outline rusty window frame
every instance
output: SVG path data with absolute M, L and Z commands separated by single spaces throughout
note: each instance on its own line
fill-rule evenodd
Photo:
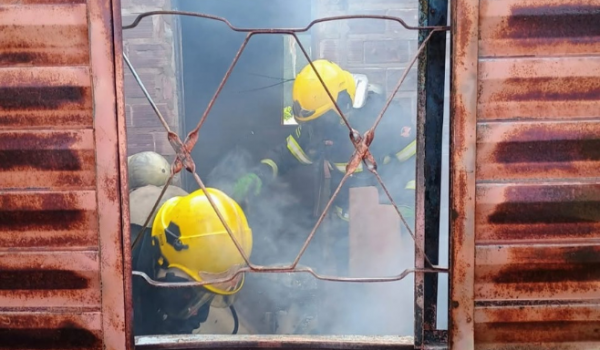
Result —
M 321 280 L 344 282 L 390 282 L 400 280 L 415 272 L 415 335 L 413 340 L 395 336 L 332 336 L 224 335 L 146 336 L 136 337 L 136 349 L 181 349 L 242 347 L 247 348 L 282 347 L 302 348 L 306 347 L 362 349 L 377 348 L 414 348 L 447 347 L 447 332 L 436 330 L 437 273 L 447 273 L 448 269 L 437 266 L 439 243 L 441 144 L 444 93 L 446 32 L 451 28 L 446 25 L 447 0 L 420 1 L 419 26 L 409 26 L 399 17 L 373 15 L 352 15 L 318 18 L 303 28 L 272 28 L 252 29 L 235 27 L 225 18 L 205 14 L 182 11 L 152 11 L 139 14 L 133 23 L 122 26 L 123 30 L 134 28 L 143 18 L 160 15 L 192 16 L 221 21 L 234 31 L 247 33 L 246 37 L 196 126 L 188 134 L 184 142 L 168 125 L 125 53 L 123 58 L 167 133 L 169 142 L 176 153 L 169 178 L 146 221 L 138 238 L 146 231 L 150 219 L 157 209 L 158 204 L 175 175 L 185 168 L 205 193 L 211 205 L 246 262 L 248 266 L 223 279 L 199 282 L 163 283 L 153 280 L 142 272 L 132 271 L 133 275 L 140 276 L 154 286 L 169 288 L 203 285 L 209 283 L 228 282 L 243 272 L 297 272 L 308 273 Z M 260 34 L 285 34 L 294 38 L 304 56 L 312 66 L 313 62 L 295 33 L 307 32 L 314 24 L 331 21 L 353 19 L 377 19 L 397 22 L 407 30 L 419 30 L 419 48 L 393 90 L 372 128 L 362 135 L 352 128 L 328 89 L 324 87 L 350 132 L 349 137 L 356 149 L 347 167 L 346 172 L 294 261 L 290 266 L 261 266 L 252 264 L 213 202 L 196 170 L 195 164 L 190 153 L 198 140 L 198 133 L 251 37 Z M 345 181 L 362 162 L 374 175 L 386 194 L 415 243 L 415 269 L 407 269 L 397 276 L 369 278 L 352 278 L 320 275 L 308 267 L 297 267 L 299 261 Z M 377 171 L 377 165 L 370 153 L 369 146 L 374 136 L 374 131 L 411 68 L 418 61 L 417 155 L 416 184 L 416 235 L 410 228 Z M 324 86 L 323 80 L 317 71 L 317 76 Z

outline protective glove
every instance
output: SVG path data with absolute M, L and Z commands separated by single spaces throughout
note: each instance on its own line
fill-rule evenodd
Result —
M 258 195 L 260 194 L 262 187 L 262 181 L 259 176 L 254 173 L 248 173 L 237 180 L 234 186 L 232 197 L 234 200 L 240 202 L 246 199 L 249 194 Z

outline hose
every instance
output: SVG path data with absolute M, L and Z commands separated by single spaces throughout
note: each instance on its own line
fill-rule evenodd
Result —
M 230 309 L 234 320 L 234 328 L 232 334 L 234 335 L 238 333 L 239 325 L 239 321 L 237 313 L 233 305 L 230 305 Z

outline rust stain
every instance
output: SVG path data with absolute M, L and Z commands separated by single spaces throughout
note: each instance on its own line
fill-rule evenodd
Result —
M 21 149 L 34 149 L 53 148 L 68 148 L 75 143 L 81 141 L 81 135 L 76 132 L 56 132 L 45 134 L 23 133 L 10 132 L 8 133 L 2 133 L 2 137 L 0 137 L 0 149 L 12 148 L 13 150 L 17 146 Z
M 488 219 L 488 223 L 503 224 L 548 224 L 591 223 L 599 221 L 593 218 L 575 214 L 576 212 L 587 213 L 597 212 L 600 205 L 600 200 L 590 201 L 581 201 L 573 202 L 565 200 L 566 201 L 548 202 L 518 202 L 502 203 L 498 205 L 495 211 Z
M 4 35 L 0 40 L 0 66 L 12 66 L 33 65 L 42 66 L 63 65 L 67 66 L 88 65 L 90 56 L 89 51 L 88 28 L 82 23 L 78 25 L 39 25 L 35 23 L 24 25 L 12 25 L 0 26 L 0 30 Z
M 76 103 L 82 106 L 91 96 L 90 87 L 72 86 L 66 86 L 54 87 L 41 86 L 37 87 L 0 87 L 0 110 L 19 110 L 30 108 L 57 109 L 68 103 Z
M 58 112 L 48 111 L 43 114 L 36 115 L 32 113 L 13 113 L 2 115 L 0 115 L 0 127 L 17 127 L 25 125 L 36 127 L 49 127 L 57 125 L 60 125 L 64 127 L 92 127 L 92 113 L 87 111 L 65 113 L 62 111 Z
M 92 174 L 89 178 L 78 175 L 63 174 L 57 179 L 56 184 L 57 186 L 78 187 L 86 187 L 95 185 L 95 178 Z M 90 171 L 94 171 L 91 168 Z M 92 162 L 93 165 L 93 159 Z
M 563 140 L 558 138 L 554 140 L 547 140 L 520 142 L 510 142 L 510 141 L 498 143 L 495 153 L 495 161 L 501 163 L 543 163 L 585 161 L 600 161 L 600 139 L 576 140 Z
M 467 204 L 474 194 L 469 192 L 468 175 L 463 168 L 467 150 L 466 141 L 469 135 L 469 120 L 476 111 L 464 104 L 476 96 L 469 96 L 469 91 L 463 91 L 463 87 L 470 85 L 470 74 L 477 63 L 477 57 L 473 57 L 471 50 L 473 41 L 477 35 L 477 24 L 475 19 L 478 15 L 479 8 L 469 1 L 454 1 L 452 6 L 453 50 L 452 64 L 453 68 L 451 83 L 451 88 L 454 93 L 450 103 L 450 110 L 453 117 L 451 145 L 453 149 L 450 162 L 454 168 L 451 181 L 450 224 L 452 235 L 451 267 L 450 284 L 456 286 L 449 296 L 451 305 L 449 323 L 449 344 L 451 348 L 472 347 L 472 343 L 468 340 L 472 335 L 472 330 L 469 325 L 472 324 L 472 310 L 470 306 L 470 293 L 473 287 L 469 277 L 472 272 L 473 260 L 464 256 L 470 253 L 468 248 L 471 243 L 466 238 L 465 225 L 466 213 L 474 208 Z
M 598 127 L 596 123 L 566 124 L 546 124 L 542 123 L 520 127 L 514 131 L 502 136 L 506 141 L 500 142 L 496 145 L 494 153 L 495 162 L 502 163 L 554 163 L 555 167 L 573 166 L 568 164 L 555 164 L 559 163 L 566 163 L 578 161 L 600 161 L 600 140 L 597 135 Z M 523 164 L 524 170 L 529 166 L 535 166 L 535 164 Z M 548 169 L 553 165 L 549 164 Z
M 95 247 L 97 244 L 97 237 L 93 234 L 83 233 L 79 231 L 66 233 L 56 234 L 30 235 L 25 237 L 17 235 L 13 232 L 4 232 L 0 231 L 0 245 L 6 248 L 21 247 L 54 247 L 58 248 L 66 246 L 73 247 Z M 94 227 L 90 225 L 89 229 L 94 229 Z
M 456 16 L 452 16 L 452 27 L 455 28 L 454 31 L 456 39 L 456 45 L 454 46 L 455 52 L 455 56 L 454 61 L 458 58 L 461 63 L 466 54 L 465 49 L 468 45 L 468 41 L 471 35 L 471 30 L 476 27 L 473 23 L 473 14 L 480 9 L 471 7 L 468 3 L 463 1 L 460 5 L 459 9 L 462 13 L 460 17 Z
M 41 54 L 37 54 L 26 52 L 12 52 L 10 53 L 0 53 L 0 65 L 11 65 L 25 63 L 31 63 L 43 55 Z
M 82 164 L 94 164 L 94 151 L 85 151 L 57 150 L 6 150 L 0 152 L 0 170 L 6 171 L 9 170 L 23 168 L 40 170 L 45 171 L 74 171 L 83 170 Z
M 600 341 L 600 322 L 595 320 L 585 321 L 562 321 L 546 320 L 548 321 L 530 322 L 523 321 L 519 322 L 495 322 L 475 325 L 475 337 L 477 343 L 497 342 L 502 343 L 537 343 L 536 346 L 526 347 L 517 347 L 523 349 L 556 348 L 547 343 L 552 342 L 560 343 L 563 342 L 575 342 L 579 343 L 587 341 Z M 579 344 L 572 347 L 568 347 L 558 346 L 558 348 L 565 349 L 579 349 Z M 539 343 L 546 343 L 541 347 Z
M 512 77 L 505 80 L 502 85 L 502 91 L 491 95 L 489 101 L 494 102 L 517 101 L 589 101 L 599 100 L 600 92 L 600 80 L 595 77 L 582 77 L 572 76 L 570 77 L 536 77 L 528 78 Z
M 107 194 L 108 198 L 110 201 L 115 203 L 119 202 L 118 191 L 114 190 L 119 188 L 119 182 L 118 178 L 118 174 L 113 177 L 103 179 L 103 184 L 102 191 Z
M 590 263 L 595 264 L 600 263 L 600 246 L 594 246 L 556 246 L 539 248 L 526 247 L 513 247 L 510 251 L 511 260 L 517 262 L 525 262 L 534 261 L 540 262 L 560 261 L 565 263 L 580 264 Z
M 17 51 L 13 52 L 0 52 L 0 66 L 19 66 L 54 65 L 72 65 L 83 64 L 88 58 L 82 55 L 78 55 L 55 52 L 34 52 Z
M 85 0 L 20 0 L 18 1 L 22 4 L 79 4 L 84 3 L 87 1 Z
M 23 290 L 78 290 L 88 288 L 89 283 L 88 279 L 80 275 L 73 271 L 63 270 L 58 270 L 12 269 L 8 269 L 4 266 L 0 271 L 0 290 L 10 291 Z
M 518 284 L 522 283 L 528 284 L 533 283 L 548 284 L 552 283 L 589 282 L 600 280 L 600 263 L 588 264 L 552 263 L 545 263 L 543 264 L 523 264 L 509 265 L 500 269 L 497 273 L 485 274 L 480 277 L 479 281 L 492 281 L 499 284 L 517 284 L 514 288 L 517 290 L 520 288 Z
M 0 328 L 0 349 L 90 349 L 99 350 L 103 348 L 101 339 L 93 332 L 87 329 L 82 328 L 71 321 L 66 321 L 56 328 Z
M 82 170 L 82 164 L 93 164 L 95 160 L 95 152 L 92 150 L 83 150 L 55 149 L 58 148 L 68 148 L 82 139 L 77 133 L 53 133 L 48 135 L 15 133 L 3 133 L 0 139 L 0 170 L 8 170 L 20 168 L 24 168 L 42 170 L 56 170 L 73 171 Z M 42 149 L 44 148 L 54 148 L 52 149 Z
M 536 224 L 540 225 L 557 224 L 578 224 L 595 223 L 600 221 L 600 197 L 598 193 L 600 189 L 598 185 L 591 186 L 556 185 L 552 186 L 533 185 L 525 186 L 509 187 L 505 192 L 506 201 L 498 205 L 486 221 L 492 224 Z
M 598 227 L 590 224 L 579 223 L 575 224 L 561 224 L 553 223 L 548 225 L 543 223 L 535 224 L 520 225 L 517 223 L 500 223 L 493 225 L 486 233 L 478 232 L 482 239 L 501 240 L 545 240 L 569 238 L 576 238 L 580 239 L 595 238 L 599 229 Z
M 571 307 L 585 304 L 589 304 L 589 300 L 479 300 L 475 302 L 475 306 L 483 308 L 493 308 L 493 315 L 490 310 L 484 311 L 489 319 L 494 315 L 499 315 L 497 320 L 503 320 L 506 318 L 501 315 L 505 312 L 514 312 L 514 308 L 518 308 L 518 310 L 524 310 L 528 307 L 537 306 L 567 306 Z M 586 315 L 590 313 L 590 309 L 581 309 Z M 507 309 L 500 308 L 506 306 L 511 307 Z M 545 309 L 551 311 L 556 309 Z
M 511 9 L 511 15 L 507 20 L 504 26 L 503 25 L 496 35 L 501 38 L 521 39 L 540 38 L 563 38 L 573 42 L 583 37 L 600 36 L 600 6 L 594 5 L 575 5 L 567 4 L 565 5 L 535 6 L 513 6 Z
M 0 211 L 0 231 L 26 231 L 37 230 L 41 231 L 46 230 L 64 230 L 85 229 L 87 225 L 93 218 L 93 211 L 75 210 L 42 210 L 36 211 L 26 210 Z
M 95 211 L 91 210 L 69 209 L 77 199 L 74 195 L 56 194 L 48 194 L 40 197 L 41 203 L 36 210 L 19 208 L 27 197 L 17 195 L 0 197 L 0 231 L 64 230 L 87 229 L 95 216 Z

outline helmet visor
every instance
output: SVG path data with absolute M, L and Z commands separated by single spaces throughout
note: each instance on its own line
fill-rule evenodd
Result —
M 221 295 L 230 295 L 238 292 L 242 285 L 244 280 L 244 273 L 235 274 L 243 266 L 236 265 L 226 271 L 220 273 L 198 272 L 200 279 L 203 281 L 209 282 L 217 280 L 228 280 L 222 282 L 212 283 L 205 285 L 206 289 L 207 289 L 214 293 Z

